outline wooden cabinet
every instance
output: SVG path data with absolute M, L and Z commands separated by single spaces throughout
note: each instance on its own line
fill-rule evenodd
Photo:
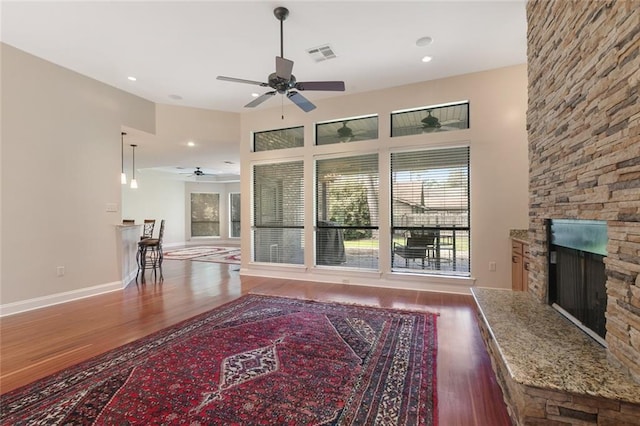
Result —
M 528 275 L 530 259 L 529 254 L 529 246 L 527 243 L 517 240 L 512 240 L 512 290 L 517 291 L 526 291 L 528 288 Z

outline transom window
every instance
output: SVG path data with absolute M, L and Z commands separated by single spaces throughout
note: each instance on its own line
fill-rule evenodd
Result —
M 282 149 L 300 147 L 304 146 L 304 128 L 301 126 L 290 128 L 266 131 L 254 133 L 254 151 L 256 152 Z
M 378 115 L 373 116 L 357 117 L 340 119 L 316 124 L 316 145 L 322 145 L 340 143 L 344 143 L 369 140 L 378 138 Z
M 417 109 L 397 111 L 391 114 L 391 136 L 394 137 L 439 132 L 460 130 L 469 128 L 469 102 L 456 103 L 436 106 L 422 107 Z

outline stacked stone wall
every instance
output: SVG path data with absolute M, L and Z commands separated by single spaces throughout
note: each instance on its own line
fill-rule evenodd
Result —
M 612 361 L 620 364 L 640 382 L 640 0 L 531 0 L 527 3 L 529 95 L 527 121 L 529 138 L 530 182 L 530 215 L 531 261 L 529 277 L 529 290 L 542 304 L 547 302 L 548 279 L 547 254 L 547 220 L 557 218 L 606 220 L 608 225 L 608 254 L 605 260 L 607 280 L 607 342 Z

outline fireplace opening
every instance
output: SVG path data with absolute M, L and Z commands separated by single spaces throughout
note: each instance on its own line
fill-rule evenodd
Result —
M 549 254 L 549 303 L 561 313 L 605 347 L 606 321 L 605 315 L 607 302 L 605 264 L 607 238 L 607 226 L 605 221 L 585 220 L 553 219 L 548 222 L 550 247 Z

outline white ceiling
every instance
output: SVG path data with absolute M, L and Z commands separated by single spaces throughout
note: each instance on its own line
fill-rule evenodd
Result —
M 526 63 L 526 0 L 485 1 L 481 0 L 361 1 L 123 1 L 46 1 L 40 2 L 3 0 L 1 6 L 1 38 L 3 42 L 52 62 L 157 103 L 236 112 L 243 111 L 253 92 L 264 93 L 265 87 L 215 80 L 218 74 L 263 82 L 275 69 L 275 57 L 280 54 L 280 24 L 273 14 L 274 7 L 285 6 L 291 11 L 284 24 L 284 56 L 295 63 L 293 71 L 299 81 L 344 80 L 346 92 L 303 92 L 309 100 L 368 91 L 518 64 Z M 305 50 L 329 43 L 338 57 L 317 64 Z M 155 165 L 148 156 L 146 166 L 173 167 L 166 159 L 178 157 L 165 149 Z M 424 36 L 433 37 L 433 44 L 418 47 L 415 41 Z M 224 160 L 239 162 L 239 153 L 230 150 L 229 158 L 218 158 L 216 164 Z M 205 160 L 189 166 L 216 167 Z M 434 57 L 430 63 L 423 63 L 420 59 L 426 55 Z M 274 107 L 270 99 L 257 108 Z M 136 76 L 137 82 L 128 81 L 127 76 Z

